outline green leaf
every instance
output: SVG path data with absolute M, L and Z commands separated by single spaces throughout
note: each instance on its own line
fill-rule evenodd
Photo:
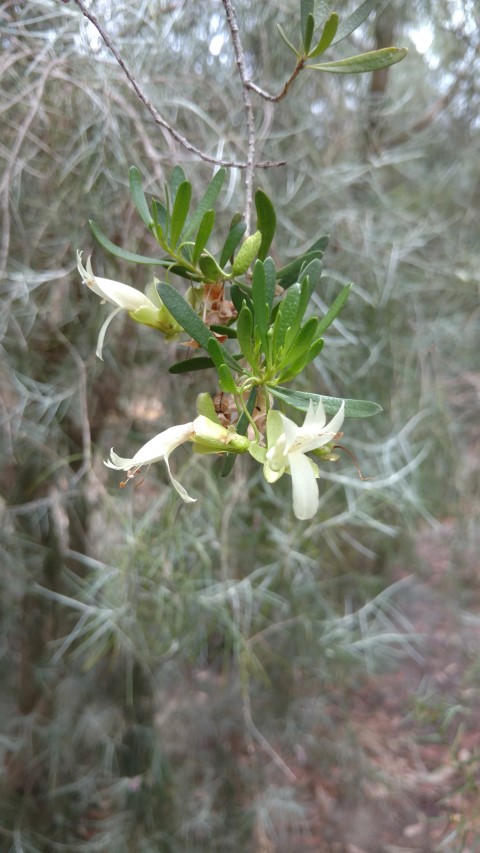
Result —
M 111 254 L 124 260 L 130 261 L 135 263 L 153 265 L 170 266 L 172 261 L 168 259 L 156 259 L 134 253 L 123 249 L 115 245 L 101 230 L 93 220 L 89 220 L 90 227 L 95 238 L 103 248 Z
M 303 37 L 304 53 L 308 55 L 312 42 L 315 24 L 314 18 L 313 14 L 308 14 L 307 18 L 304 36 Z
M 263 351 L 267 353 L 267 332 L 268 328 L 267 307 L 264 264 L 258 259 L 255 264 L 252 281 L 252 291 L 253 315 L 254 323 L 262 344 Z
M 202 415 L 213 422 L 219 424 L 220 422 L 216 412 L 214 404 L 210 394 L 202 392 L 197 395 L 196 404 L 196 408 L 198 416 Z
M 299 358 L 292 362 L 290 366 L 281 374 L 280 379 L 283 382 L 291 381 L 295 376 L 302 372 L 309 363 L 316 358 L 323 348 L 324 344 L 324 340 L 320 338 L 320 339 L 314 341 L 307 350 Z
M 288 288 L 293 284 L 297 282 L 302 267 L 315 259 L 321 259 L 327 247 L 329 240 L 329 236 L 323 236 L 316 241 L 307 251 L 290 263 L 277 271 L 277 280 L 284 289 Z
M 337 32 L 339 21 L 337 13 L 332 12 L 325 23 L 322 34 L 315 48 L 308 54 L 308 58 L 314 58 L 325 52 L 332 42 Z
M 237 284 L 233 284 L 230 289 L 230 296 L 236 310 L 239 314 L 245 301 L 247 306 L 253 315 L 253 304 L 251 299 Z
M 232 265 L 232 275 L 235 276 L 243 275 L 250 267 L 256 257 L 262 241 L 262 236 L 259 230 L 248 237 L 241 246 L 236 256 Z
M 239 393 L 236 384 L 228 366 L 225 363 L 217 368 L 220 388 L 224 393 L 233 394 Z
M 265 275 L 265 292 L 267 308 L 267 323 L 270 319 L 276 288 L 276 271 L 274 262 L 272 258 L 268 256 L 263 263 Z
M 213 229 L 215 218 L 215 211 L 212 209 L 205 212 L 200 224 L 195 241 L 192 256 L 192 261 L 194 265 L 197 265 L 199 259 L 207 243 Z
M 211 283 L 215 283 L 219 281 L 223 281 L 227 279 L 228 275 L 218 264 L 213 256 L 209 252 L 205 251 L 199 259 L 198 265 L 204 276 L 206 281 Z
M 218 335 L 224 335 L 231 339 L 236 339 L 237 335 L 236 330 L 231 326 L 226 326 L 221 324 L 217 324 L 211 323 L 209 328 Z
M 152 211 L 153 215 L 154 231 L 158 241 L 162 247 L 166 248 L 166 243 L 168 236 L 168 232 L 169 216 L 166 207 L 161 202 L 156 199 L 152 199 Z
M 189 335 L 206 350 L 208 351 L 208 345 L 210 340 L 215 339 L 213 334 L 181 294 L 170 285 L 165 283 L 157 283 L 157 289 L 160 297 L 167 308 L 184 330 Z
M 225 178 L 226 170 L 223 168 L 217 171 L 194 212 L 191 217 L 187 220 L 182 236 L 182 240 L 188 240 L 197 230 L 203 217 L 207 210 L 214 208 L 215 202 L 221 190 Z
M 171 175 L 169 184 L 170 188 L 170 195 L 173 204 L 176 198 L 177 193 L 180 186 L 187 181 L 185 173 L 180 165 L 176 165 L 173 170 Z
M 339 25 L 335 39 L 332 43 L 335 44 L 340 42 L 357 29 L 369 15 L 373 8 L 377 6 L 379 0 L 365 0 L 354 12 Z
M 323 271 L 323 265 L 321 261 L 317 259 L 314 259 L 303 268 L 301 270 L 300 274 L 302 278 L 307 277 L 309 278 L 309 284 L 310 296 L 320 283 Z
M 343 398 L 332 397 L 306 392 L 298 391 L 277 386 L 268 386 L 271 394 L 287 403 L 293 407 L 301 411 L 307 411 L 310 400 L 316 405 L 321 400 L 327 414 L 336 414 L 343 402 Z M 382 407 L 374 402 L 350 399 L 345 399 L 345 416 L 360 418 L 372 416 L 382 411 Z
M 238 343 L 243 354 L 251 366 L 256 370 L 258 366 L 258 360 L 255 353 L 253 338 L 253 318 L 252 313 L 245 303 L 237 317 L 237 335 Z
M 309 280 L 308 277 L 303 278 L 300 287 L 300 297 L 298 301 L 296 314 L 291 325 L 287 330 L 285 337 L 285 348 L 287 352 L 296 340 L 299 331 L 310 299 L 311 289 Z
M 262 233 L 262 240 L 258 254 L 258 258 L 263 261 L 266 258 L 276 230 L 276 214 L 272 203 L 268 197 L 262 190 L 258 189 L 255 194 L 255 203 L 257 215 L 257 229 Z
M 310 317 L 299 331 L 291 342 L 285 354 L 285 360 L 292 362 L 298 360 L 301 356 L 305 354 L 317 333 L 318 322 L 318 318 L 314 317 Z
M 178 187 L 173 208 L 171 215 L 170 234 L 170 243 L 172 250 L 176 247 L 180 237 L 183 228 L 186 221 L 190 204 L 192 191 L 192 186 L 188 181 L 184 181 Z
M 313 17 L 314 9 L 314 0 L 300 0 L 300 10 L 301 28 L 303 44 L 305 45 L 306 36 L 308 28 L 308 20 L 309 16 Z
M 226 263 L 231 260 L 246 230 L 246 223 L 243 218 L 232 223 L 229 233 L 222 249 L 219 261 L 221 267 L 225 267 Z
M 290 41 L 286 35 L 282 27 L 277 22 L 277 29 L 282 39 L 289 49 L 293 51 L 297 58 L 300 58 L 300 54 Z
M 351 283 L 342 288 L 341 292 L 336 298 L 324 318 L 319 321 L 318 330 L 318 334 L 323 334 L 329 327 L 335 319 L 346 302 L 353 286 Z
M 131 166 L 129 172 L 129 178 L 131 195 L 137 209 L 143 221 L 149 229 L 153 224 L 153 219 L 143 190 L 142 185 L 142 177 L 140 172 L 135 166 Z
M 223 464 L 221 472 L 221 477 L 226 477 L 230 473 L 238 455 L 230 452 L 226 457 Z M 249 421 L 246 415 L 242 412 L 238 420 L 236 428 L 237 433 L 241 435 L 246 435 L 249 424 Z M 246 404 L 246 408 L 250 415 L 253 413 L 255 407 L 258 390 L 256 387 L 251 390 Z
M 301 285 L 297 283 L 289 288 L 285 296 L 279 306 L 273 329 L 273 350 L 274 358 L 280 353 L 284 346 L 287 332 L 294 324 L 297 313 L 301 295 Z
M 375 71 L 392 65 L 402 60 L 407 53 L 407 49 L 401 48 L 389 47 L 340 60 L 321 64 L 306 65 L 306 67 L 317 70 L 326 72 L 350 74 L 351 73 L 361 73 Z
M 212 368 L 215 366 L 211 358 L 204 356 L 199 356 L 185 359 L 170 366 L 169 373 L 174 374 L 182 374 Z

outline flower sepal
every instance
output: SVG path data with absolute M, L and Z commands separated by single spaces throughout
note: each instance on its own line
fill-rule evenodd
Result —
M 193 442 L 193 448 L 196 453 L 202 454 L 232 452 L 241 454 L 249 451 L 250 441 L 246 436 L 239 435 L 233 428 L 227 428 L 203 415 L 199 415 L 193 422 L 194 431 Z

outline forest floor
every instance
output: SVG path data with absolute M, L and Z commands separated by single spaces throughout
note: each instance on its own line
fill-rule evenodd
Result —
M 352 769 L 347 782 L 345 765 L 332 768 L 327 777 L 307 763 L 294 769 L 308 809 L 308 818 L 283 846 L 274 848 L 277 853 L 311 850 L 320 853 L 438 853 L 478 853 L 480 849 L 480 592 L 478 586 L 478 549 L 465 547 L 465 537 L 460 536 L 457 522 L 446 521 L 435 528 L 426 529 L 418 536 L 413 561 L 415 574 L 404 587 L 399 605 L 413 629 L 418 655 L 408 655 L 390 671 L 370 676 L 348 696 L 348 707 L 338 723 L 335 737 L 353 738 L 360 769 Z M 393 581 L 412 574 L 412 569 L 396 567 Z M 456 552 L 462 553 L 461 582 L 458 576 Z M 338 713 L 338 705 L 332 703 L 332 714 Z

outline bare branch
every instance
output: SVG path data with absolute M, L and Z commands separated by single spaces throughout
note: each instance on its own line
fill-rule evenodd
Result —
M 252 91 L 253 91 L 265 100 L 275 103 L 277 103 L 283 99 L 287 94 L 292 83 L 303 69 L 309 66 L 305 66 L 305 60 L 302 59 L 298 61 L 292 73 L 280 91 L 277 95 L 273 95 L 264 90 L 248 79 L 245 81 L 245 85 Z
M 82 13 L 92 24 L 96 29 L 107 47 L 112 53 L 125 74 L 135 92 L 157 124 L 169 132 L 180 145 L 206 162 L 223 167 L 245 169 L 249 166 L 248 162 L 224 160 L 212 157 L 199 149 L 190 142 L 164 119 L 140 87 L 135 77 L 95 15 L 89 11 L 81 0 L 72 0 Z M 268 168 L 285 165 L 285 161 L 272 162 L 266 161 L 261 163 L 255 164 L 255 168 Z
M 242 94 L 245 110 L 247 134 L 247 164 L 245 172 L 245 208 L 246 236 L 250 234 L 251 219 L 253 196 L 253 182 L 255 166 L 255 149 L 256 145 L 254 117 L 249 88 L 245 61 L 245 57 L 240 38 L 235 11 L 231 0 L 222 0 L 228 25 L 230 30 L 238 71 L 242 86 Z

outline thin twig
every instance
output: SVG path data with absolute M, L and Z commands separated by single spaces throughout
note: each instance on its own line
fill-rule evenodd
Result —
M 305 66 L 305 60 L 301 59 L 297 63 L 292 73 L 280 91 L 277 95 L 272 95 L 248 79 L 245 80 L 245 86 L 252 91 L 264 99 L 273 103 L 277 103 L 283 99 L 287 94 L 292 83 Z
M 238 72 L 241 81 L 246 120 L 247 136 L 247 164 L 245 172 L 245 209 L 244 216 L 246 224 L 246 237 L 250 234 L 251 219 L 253 196 L 253 183 L 255 167 L 255 149 L 256 145 L 254 117 L 249 88 L 245 61 L 245 57 L 240 38 L 235 11 L 231 0 L 222 0 L 228 25 L 230 30 Z
M 212 164 L 229 168 L 246 169 L 250 163 L 238 161 L 224 160 L 212 157 L 199 149 L 191 143 L 162 117 L 147 95 L 143 92 L 134 76 L 107 33 L 103 28 L 96 16 L 89 11 L 81 0 L 72 0 L 82 13 L 92 24 L 96 29 L 107 47 L 112 53 L 125 74 L 135 92 L 157 124 L 169 132 L 180 145 L 203 160 Z M 270 161 L 255 164 L 255 168 L 268 168 L 286 165 L 284 161 L 274 162 Z

